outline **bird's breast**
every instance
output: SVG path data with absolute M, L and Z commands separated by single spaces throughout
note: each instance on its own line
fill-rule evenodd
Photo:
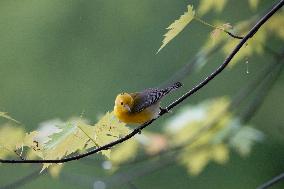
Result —
M 118 119 L 123 122 L 129 124 L 142 124 L 153 119 L 158 117 L 160 111 L 159 104 L 160 103 L 157 103 L 147 108 L 140 112 L 135 113 L 118 111 L 118 110 L 115 109 L 114 112 Z

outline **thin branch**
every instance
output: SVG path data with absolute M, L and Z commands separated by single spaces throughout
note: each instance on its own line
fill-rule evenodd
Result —
M 236 39 L 242 39 L 245 38 L 234 34 L 233 33 L 228 31 L 225 29 L 221 27 L 215 26 L 206 22 L 203 20 L 195 16 L 194 19 L 203 24 L 213 28 L 216 29 L 220 30 L 226 33 L 230 36 Z
M 223 31 L 232 37 L 238 39 L 243 39 L 243 37 L 239 36 L 236 35 L 226 30 L 221 30 Z
M 257 90 L 262 92 L 266 95 L 261 95 L 263 100 L 267 94 L 271 89 L 271 88 L 279 76 L 284 65 L 278 60 L 275 64 L 271 65 L 265 69 L 263 71 L 257 78 L 261 80 L 261 81 L 262 82 L 257 84 L 257 80 L 256 80 L 252 82 L 242 91 L 238 94 L 236 96 L 234 101 L 237 102 L 239 98 L 245 94 L 250 95 L 251 94 L 247 93 L 250 89 L 250 87 L 254 86 L 256 88 L 260 88 Z M 155 170 L 165 168 L 165 167 L 170 165 L 176 161 L 177 153 L 175 153 L 179 150 L 183 150 L 185 146 L 186 147 L 193 144 L 194 143 L 191 142 L 195 140 L 190 140 L 190 143 L 185 143 L 170 149 L 151 156 L 144 157 L 144 159 L 141 158 L 132 162 L 131 161 L 131 166 L 134 163 L 141 163 L 147 160 L 151 160 L 156 157 L 160 157 L 155 161 L 151 161 L 155 166 L 155 162 L 159 164 L 159 163 L 165 159 L 167 159 L 171 160 L 170 162 L 159 167 L 156 167 Z M 261 103 L 258 99 L 257 101 L 260 105 L 256 106 L 255 105 L 255 101 L 254 101 L 248 105 L 249 109 L 253 108 L 258 108 L 261 106 Z M 138 170 L 132 170 L 127 173 L 131 176 L 128 177 L 133 177 L 132 179 L 136 179 L 135 175 L 134 178 L 133 175 L 137 174 Z M 145 170 L 151 170 L 152 172 L 152 167 L 143 166 L 139 168 Z M 122 181 L 118 179 L 117 180 L 113 185 L 120 185 Z M 252 117 L 256 112 L 257 111 L 253 111 L 249 113 Z M 247 120 L 242 120 L 243 123 L 245 123 L 251 119 L 245 119 Z M 218 120 L 220 120 L 220 116 L 217 116 Z M 216 125 L 217 120 L 213 121 Z M 230 107 L 231 106 L 236 103 L 231 103 Z M 235 105 L 231 108 L 235 108 L 236 106 Z M 212 123 L 208 124 L 212 126 L 213 127 Z M 109 179 L 111 179 L 116 176 L 113 176 Z M 266 189 L 264 188 L 257 188 L 260 189 Z M 279 179 L 277 179 L 278 183 Z M 121 175 L 121 172 L 120 174 L 117 175 Z M 256 84 L 255 86 L 253 85 Z
M 165 151 L 161 151 L 161 152 L 154 155 L 143 156 L 138 158 L 131 162 L 127 162 L 127 165 L 137 163 L 151 159 L 156 157 L 160 157 L 169 153 L 175 152 L 184 148 L 190 145 L 204 133 L 204 132 L 214 128 L 219 122 L 223 115 L 230 111 L 230 112 L 234 113 L 234 109 L 236 109 L 242 102 L 245 99 L 252 93 L 259 93 L 261 97 L 257 97 L 253 99 L 253 101 L 249 103 L 246 107 L 247 109 L 240 115 L 242 124 L 247 123 L 261 105 L 265 97 L 268 93 L 277 79 L 280 75 L 281 71 L 283 70 L 284 64 L 280 62 L 284 59 L 276 59 L 276 63 L 271 64 L 261 71 L 261 73 L 251 82 L 236 94 L 232 99 L 229 105 L 213 119 L 210 123 L 206 123 L 206 125 L 202 125 L 198 131 L 192 136 L 190 140 L 184 143 L 174 146 L 169 149 Z M 281 56 L 276 56 L 279 57 Z
M 279 182 L 284 179 L 284 173 L 281 173 L 281 174 L 275 177 L 274 177 L 270 180 L 258 187 L 256 188 L 259 189 L 266 189 L 275 184 Z
M 132 132 L 125 136 L 117 140 L 90 151 L 83 154 L 73 156 L 57 160 L 53 159 L 47 160 L 8 160 L 0 159 L 0 163 L 62 163 L 80 159 L 93 154 L 97 153 L 101 151 L 106 150 L 131 138 L 140 132 L 149 125 L 157 119 L 162 116 L 189 97 L 202 88 L 209 82 L 222 72 L 229 63 L 247 41 L 248 39 L 253 37 L 254 35 L 263 24 L 268 21 L 270 17 L 280 9 L 284 4 L 284 0 L 280 0 L 279 2 L 272 7 L 270 11 L 263 16 L 244 37 L 239 43 L 232 51 L 222 64 L 212 73 L 207 77 L 200 83 L 194 87 L 189 91 L 169 105 L 166 109 L 168 111 L 162 111 L 159 116 L 159 117 L 139 126 L 139 127 L 135 128 Z

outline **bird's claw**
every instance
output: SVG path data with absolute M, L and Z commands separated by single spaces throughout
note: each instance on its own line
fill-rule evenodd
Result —
M 166 108 L 161 108 L 160 106 L 160 115 L 167 113 L 171 112 Z

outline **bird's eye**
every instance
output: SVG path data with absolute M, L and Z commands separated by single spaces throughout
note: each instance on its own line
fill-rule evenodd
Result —
M 123 105 L 123 102 L 119 103 L 122 105 Z

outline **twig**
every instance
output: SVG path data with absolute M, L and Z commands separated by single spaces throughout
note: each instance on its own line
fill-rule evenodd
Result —
M 215 26 L 206 22 L 203 20 L 195 16 L 194 19 L 198 21 L 203 24 L 213 28 L 216 29 L 220 30 L 226 33 L 232 37 L 238 39 L 243 39 L 244 37 L 239 36 L 232 33 L 221 27 Z
M 263 92 L 261 100 L 262 99 L 263 100 L 279 76 L 284 65 L 278 62 L 281 60 L 277 61 L 277 62 L 263 70 L 263 73 L 260 74 L 255 81 L 251 82 L 245 89 L 238 94 L 236 96 L 234 102 L 231 103 L 227 109 L 235 108 L 236 104 L 239 100 L 239 99 L 245 95 L 249 95 L 248 91 L 251 91 L 251 86 L 259 87 L 258 91 L 259 91 Z M 142 158 L 137 159 L 134 161 L 130 163 L 131 165 L 135 163 L 135 164 L 144 162 L 145 161 L 151 160 L 156 157 L 160 157 L 154 161 L 160 163 L 164 158 L 171 160 L 169 163 L 156 168 L 155 170 L 165 168 L 165 167 L 170 165 L 176 161 L 177 153 L 177 151 L 182 150 L 190 145 L 192 145 L 195 140 L 194 139 L 187 142 L 178 146 L 176 146 L 167 150 L 151 156 L 147 156 L 142 159 Z M 248 109 L 254 109 L 255 111 L 245 112 L 243 115 L 248 119 L 242 119 L 242 122 L 245 123 L 250 120 L 250 119 L 256 112 L 256 109 L 260 107 L 261 105 L 260 99 L 256 100 L 259 104 L 260 105 L 256 105 L 256 101 L 254 99 L 253 102 L 248 105 Z M 217 116 L 217 120 L 213 120 L 214 123 L 210 123 L 210 129 L 214 127 L 221 116 Z M 137 177 L 133 177 L 133 174 L 139 172 L 135 169 L 134 172 L 128 172 L 129 176 L 130 174 L 133 180 Z M 145 168 L 152 170 L 152 169 L 151 165 L 149 168 L 144 166 L 143 165 L 141 169 L 147 169 Z M 118 179 L 116 183 L 115 181 L 115 185 L 120 184 L 122 181 Z M 246 116 L 246 112 L 251 116 L 250 118 Z M 257 83 L 260 79 L 261 83 Z M 199 134 L 198 136 L 196 136 L 198 139 Z M 129 165 L 128 161 L 127 165 Z M 265 188 L 261 188 L 259 189 L 263 189 Z
M 276 58 L 276 63 L 271 64 L 261 71 L 261 73 L 251 82 L 235 95 L 229 105 L 221 112 L 209 123 L 200 127 L 200 128 L 191 138 L 191 139 L 184 143 L 174 146 L 167 150 L 154 155 L 148 156 L 144 156 L 137 158 L 131 162 L 127 162 L 127 165 L 136 163 L 148 160 L 153 158 L 162 156 L 169 153 L 174 152 L 181 150 L 185 147 L 190 145 L 206 131 L 214 128 L 223 116 L 221 116 L 225 114 L 230 111 L 233 112 L 234 109 L 239 106 L 244 99 L 256 90 L 256 88 L 260 88 L 255 93 L 259 94 L 260 97 L 254 98 L 252 102 L 247 105 L 247 109 L 240 115 L 242 123 L 247 123 L 250 119 L 256 112 L 259 107 L 260 107 L 263 100 L 270 90 L 274 83 L 280 75 L 281 72 L 284 65 L 283 63 L 279 63 L 283 60 Z M 280 57 L 277 52 L 278 57 Z M 284 49 L 283 52 L 284 54 Z
M 275 184 L 279 182 L 283 179 L 284 179 L 284 173 L 281 173 L 281 174 L 275 177 L 274 177 L 270 180 L 258 187 L 256 188 L 259 189 L 266 189 Z
M 279 2 L 272 7 L 270 11 L 263 16 L 243 38 L 227 57 L 223 63 L 213 72 L 200 83 L 198 84 L 189 91 L 169 105 L 169 106 L 165 109 L 169 111 L 199 90 L 205 86 L 209 82 L 222 72 L 241 48 L 247 41 L 248 39 L 253 37 L 258 30 L 266 21 L 283 6 L 284 0 L 280 0 Z M 43 160 L 8 160 L 0 159 L 0 163 L 62 163 L 80 159 L 93 154 L 100 152 L 100 151 L 109 149 L 114 146 L 127 140 L 139 133 L 146 127 L 156 120 L 157 118 L 146 123 L 141 125 L 133 130 L 132 132 L 125 136 L 119 139 L 83 154 L 73 156 L 61 159 L 55 160 L 57 159 Z M 163 111 L 158 118 L 167 113 L 167 111 Z

